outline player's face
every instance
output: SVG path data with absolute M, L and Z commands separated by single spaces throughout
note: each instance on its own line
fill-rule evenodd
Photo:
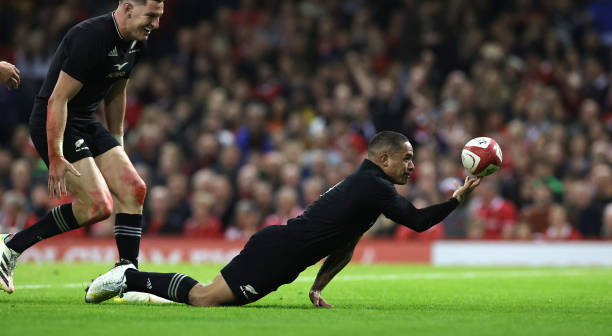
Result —
M 160 18 L 163 13 L 164 3 L 151 0 L 149 0 L 143 5 L 135 3 L 131 9 L 129 14 L 128 25 L 129 36 L 131 40 L 136 40 L 143 41 L 147 40 L 152 31 L 159 28 L 159 24 Z
M 406 184 L 408 181 L 408 179 L 414 169 L 413 157 L 414 153 L 413 149 L 409 142 L 403 143 L 403 145 L 401 150 L 393 153 L 389 153 L 386 165 L 383 169 L 386 175 L 390 177 L 395 184 Z

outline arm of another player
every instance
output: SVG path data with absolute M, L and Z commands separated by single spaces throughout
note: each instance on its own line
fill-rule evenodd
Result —
M 0 82 L 7 86 L 10 89 L 15 89 L 19 86 L 20 82 L 20 72 L 17 67 L 10 63 L 4 61 L 0 61 Z
M 51 196 L 61 198 L 62 194 L 67 195 L 65 176 L 67 170 L 79 177 L 80 174 L 73 165 L 66 160 L 63 155 L 63 139 L 67 118 L 67 103 L 82 89 L 82 83 L 72 77 L 65 72 L 61 71 L 54 89 L 48 102 L 46 123 L 49 163 L 49 172 L 48 189 Z
M 104 99 L 105 105 L 105 115 L 108 129 L 111 134 L 118 141 L 121 146 L 123 146 L 123 128 L 126 106 L 126 91 L 128 79 L 119 79 L 111 88 Z
M 391 187 L 379 197 L 374 197 L 375 201 L 378 202 L 383 214 L 397 223 L 407 227 L 418 232 L 423 232 L 440 222 L 445 218 L 456 208 L 458 204 L 464 202 L 468 194 L 476 188 L 480 182 L 480 178 L 468 178 L 465 179 L 465 184 L 457 189 L 454 193 L 452 198 L 444 202 L 420 209 L 415 208 L 413 204 L 397 193 L 395 189 Z
M 360 237 L 342 246 L 329 255 L 321 267 L 313 284 L 310 290 L 309 295 L 311 301 L 315 307 L 320 307 L 331 308 L 334 306 L 327 303 L 321 295 L 321 292 L 324 288 L 332 279 L 339 272 L 346 266 L 351 259 L 356 245 L 361 237 Z

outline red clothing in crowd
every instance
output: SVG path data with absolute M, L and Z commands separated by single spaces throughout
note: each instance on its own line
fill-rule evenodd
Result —
M 283 216 L 283 215 L 279 213 L 275 213 L 268 216 L 265 220 L 261 228 L 273 225 L 286 225 L 288 220 L 292 218 L 294 218 L 302 214 L 304 210 L 302 208 L 298 207 L 294 207 L 289 215 L 290 216 Z
M 551 226 L 547 228 L 544 234 L 543 238 L 546 240 L 578 240 L 582 239 L 581 234 L 568 223 L 562 227 L 555 227 Z
M 401 225 L 398 226 L 393 236 L 395 240 L 407 240 L 428 241 L 432 241 L 442 239 L 444 236 L 444 227 L 442 223 L 440 223 L 424 231 L 426 232 L 419 233 Z
M 217 218 L 209 218 L 207 223 L 199 223 L 195 218 L 191 218 L 186 221 L 185 226 L 183 232 L 183 236 L 195 238 L 209 238 L 213 239 L 222 238 L 224 237 L 221 221 Z
M 484 222 L 484 228 L 482 238 L 485 239 L 502 239 L 502 233 L 505 227 L 509 226 L 512 227 L 516 224 L 517 216 L 517 210 L 513 203 L 500 197 L 496 197 L 488 204 L 480 204 L 475 208 L 474 213 L 476 217 Z

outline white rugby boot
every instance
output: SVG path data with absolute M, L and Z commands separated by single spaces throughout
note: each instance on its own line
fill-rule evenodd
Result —
M 87 289 L 85 299 L 86 303 L 99 303 L 120 295 L 126 290 L 126 280 L 125 273 L 127 269 L 137 269 L 132 263 L 124 263 L 118 265 L 107 272 L 94 279 Z
M 10 294 L 14 292 L 13 275 L 14 269 L 16 268 L 17 260 L 20 254 L 14 251 L 8 247 L 5 243 L 5 239 L 9 237 L 9 234 L 0 234 L 0 288 L 4 291 Z

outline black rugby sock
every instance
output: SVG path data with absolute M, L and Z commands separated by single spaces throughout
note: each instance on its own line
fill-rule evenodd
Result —
M 198 282 L 191 277 L 178 273 L 155 273 L 143 272 L 133 269 L 129 269 L 125 271 L 127 291 L 134 291 L 150 293 L 173 301 L 188 304 L 188 296 L 189 292 Z
M 120 259 L 128 260 L 138 268 L 138 262 L 139 248 L 142 231 L 142 214 L 130 214 L 120 213 L 116 215 L 114 233 Z
M 7 246 L 16 252 L 21 253 L 36 243 L 45 239 L 80 227 L 77 222 L 72 211 L 72 204 L 64 204 L 53 209 L 33 225 L 10 237 L 6 243 Z

